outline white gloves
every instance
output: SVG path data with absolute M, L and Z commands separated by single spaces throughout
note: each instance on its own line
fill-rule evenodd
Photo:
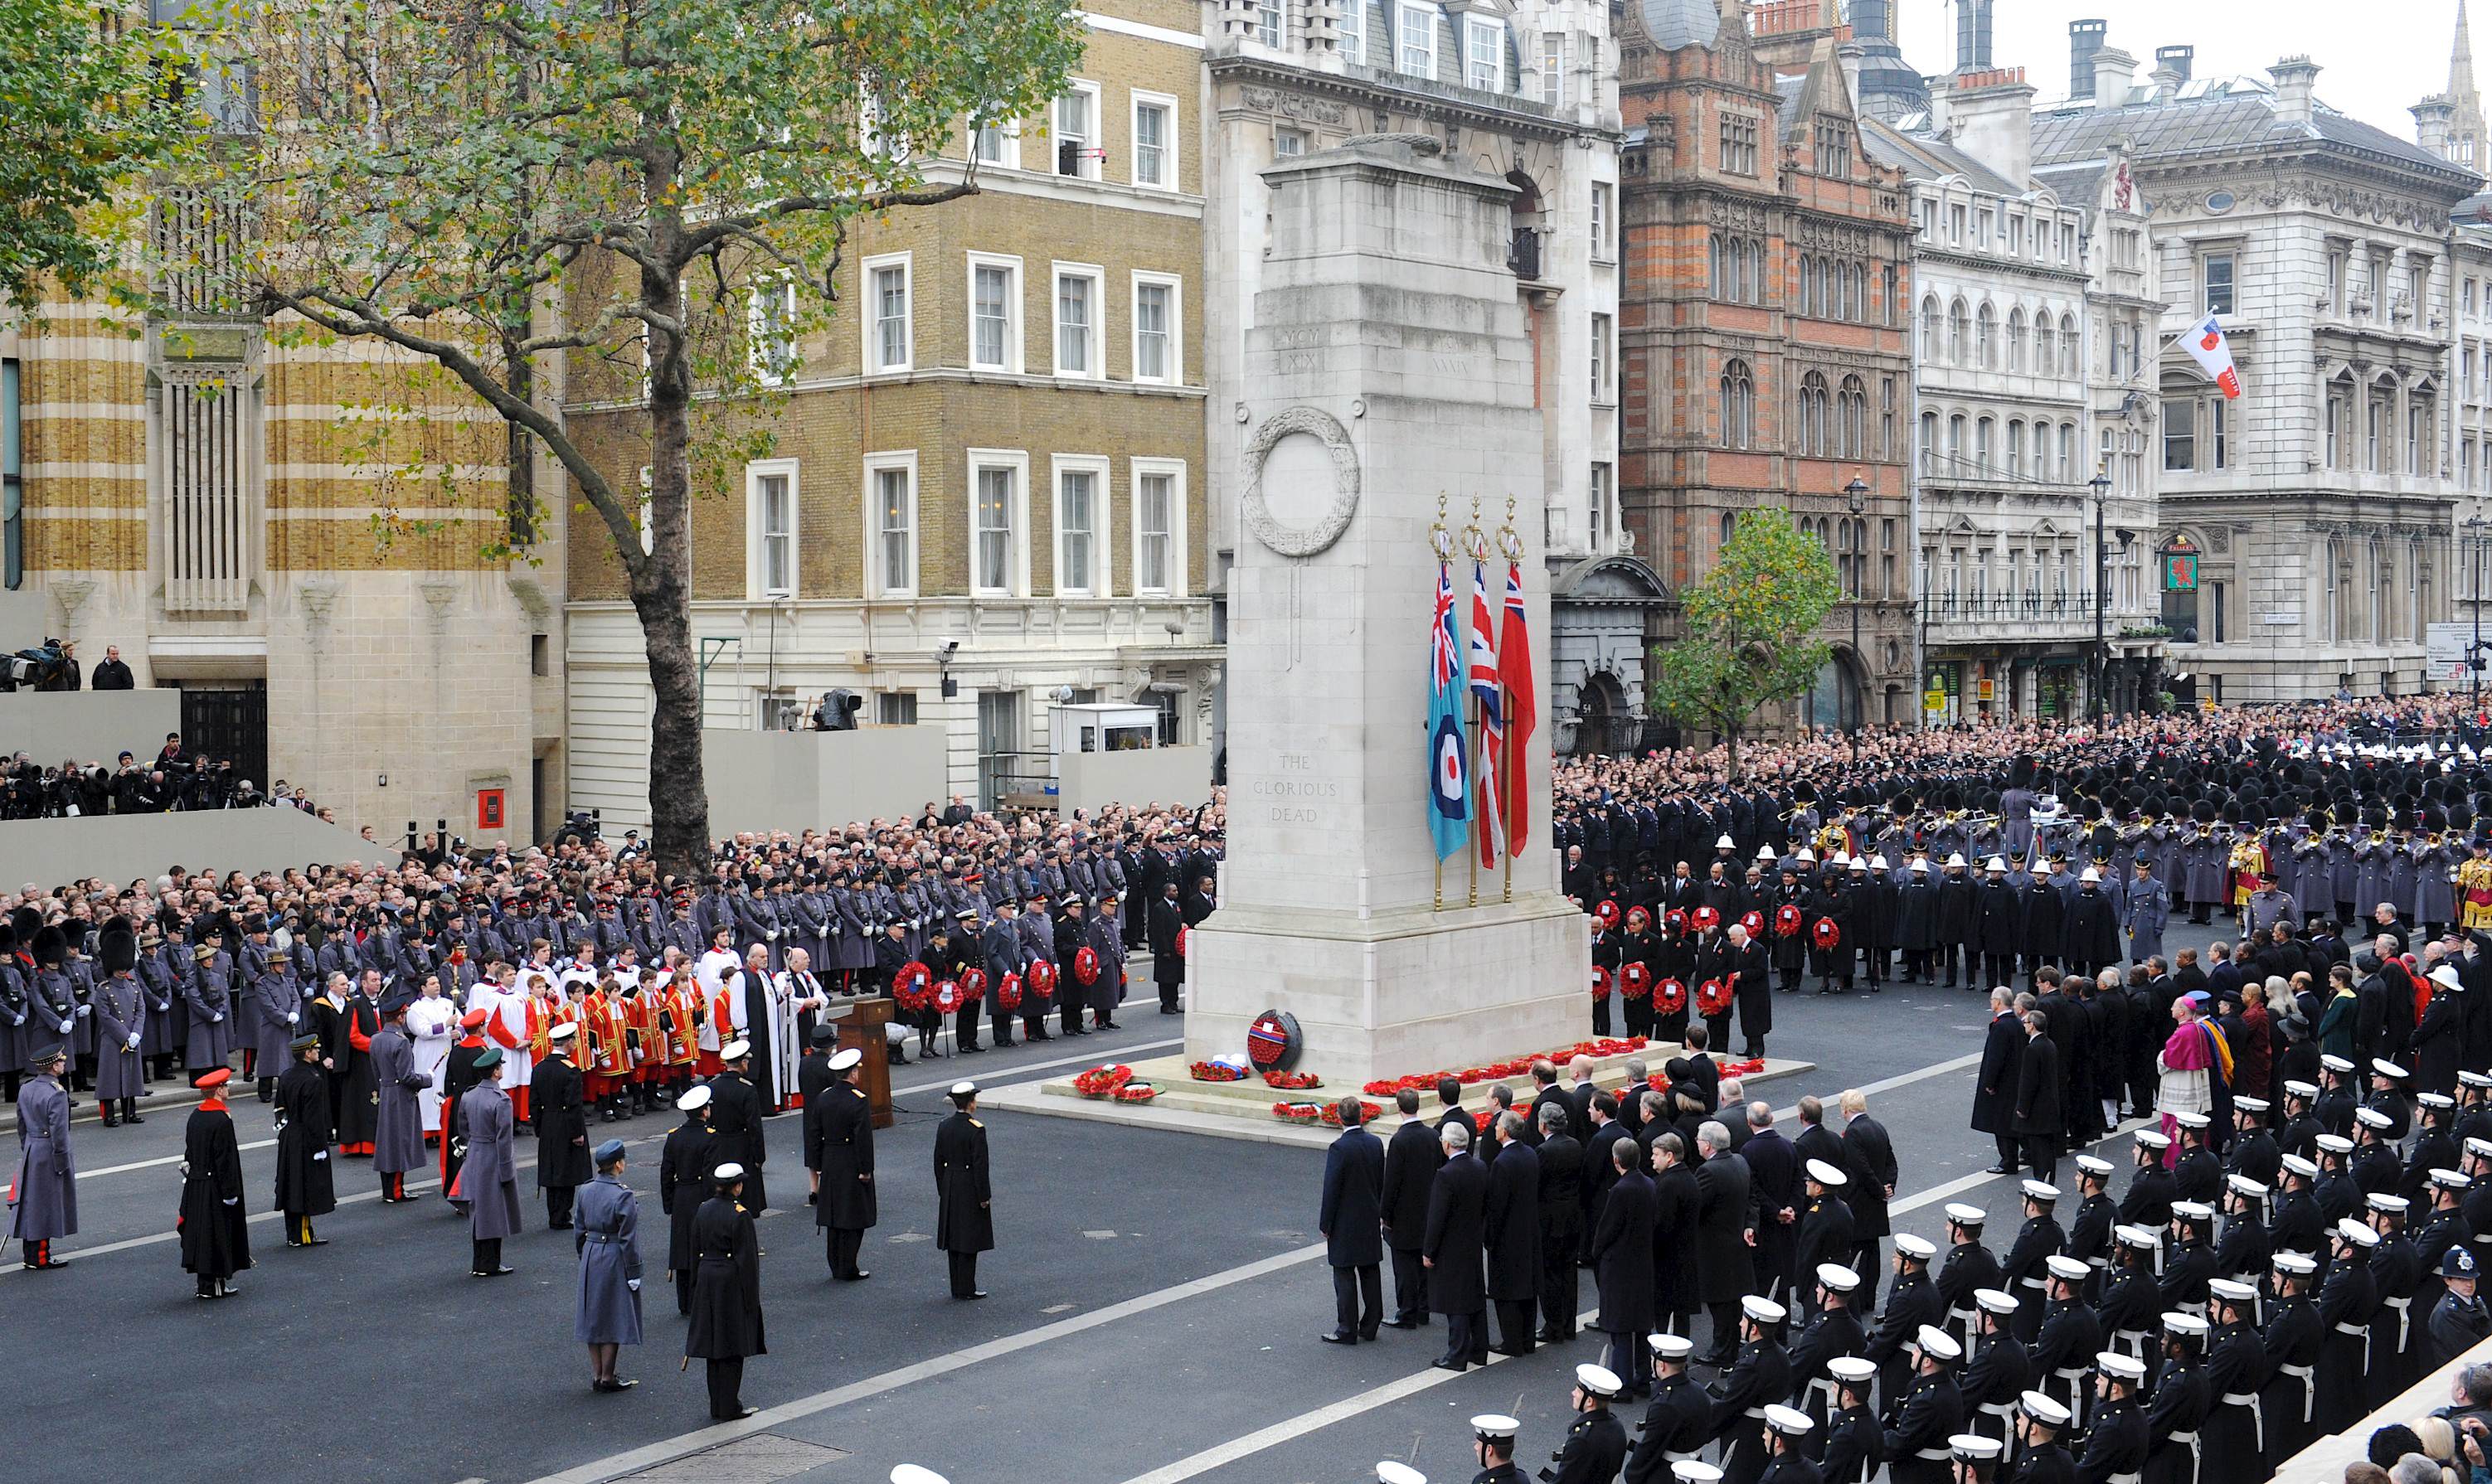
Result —
M 230 1207 L 238 1204 L 239 1198 L 222 1198 L 221 1204 Z
M 329 1151 L 324 1148 L 313 1154 L 312 1158 L 315 1162 L 320 1161 L 326 1161 L 329 1157 Z
M 289 1012 L 286 1017 L 286 1022 L 289 1025 L 299 1023 L 299 1012 Z
M 75 1013 L 77 1017 L 85 1017 L 91 1015 L 93 1008 L 91 1004 L 81 1004 L 76 1006 Z
M 130 1050 L 134 1051 L 139 1047 L 142 1038 L 140 1034 L 134 1033 L 128 1037 L 127 1045 Z
M 214 1014 L 211 1018 L 211 1023 L 214 1024 L 222 1023 L 225 1018 L 224 1014 L 221 1012 Z
M 637 1278 L 627 1279 L 627 1287 L 631 1292 L 638 1292 L 641 1288 L 641 1280 Z

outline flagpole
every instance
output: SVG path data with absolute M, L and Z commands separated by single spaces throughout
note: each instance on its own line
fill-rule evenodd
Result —
M 1469 643 L 1466 643 L 1458 654 L 1458 675 L 1468 724 L 1469 749 L 1475 766 L 1483 757 L 1483 720 L 1477 698 L 1469 682 Z M 1463 530 L 1463 547 L 1473 559 L 1472 604 L 1477 607 L 1487 541 L 1477 522 L 1479 516 L 1477 496 L 1472 497 L 1471 521 Z M 1466 854 L 1468 863 L 1467 905 L 1478 905 L 1478 844 L 1487 840 L 1488 821 L 1484 817 L 1472 822 L 1479 840 L 1467 843 Z M 1468 622 L 1462 632 L 1469 634 Z
M 1528 783 L 1528 764 L 1514 728 L 1515 715 L 1500 667 L 1499 699 L 1500 714 L 1507 722 L 1498 784 L 1501 826 L 1505 833 L 1503 870 L 1502 901 L 1509 904 L 1513 901 L 1514 800 L 1519 781 Z M 1498 547 L 1511 565 L 1520 561 L 1521 544 L 1512 522 L 1517 499 L 1509 494 L 1505 521 L 1500 528 Z M 1502 633 L 1500 629 L 1500 652 L 1502 656 Z
M 1451 534 L 1444 522 L 1446 500 L 1440 492 L 1438 501 L 1438 519 L 1431 526 L 1430 543 L 1440 561 L 1439 586 L 1449 581 L 1444 564 L 1449 561 L 1451 549 Z M 1433 910 L 1439 911 L 1444 909 L 1441 851 L 1432 847 L 1432 853 L 1436 855 Z M 1431 644 L 1437 643 L 1437 637 L 1432 633 Z M 1435 758 L 1431 757 L 1431 767 L 1435 767 Z M 1430 807 L 1433 812 L 1435 806 L 1432 799 Z

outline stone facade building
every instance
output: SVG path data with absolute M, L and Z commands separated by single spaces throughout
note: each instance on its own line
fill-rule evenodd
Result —
M 1243 356 L 1269 251 L 1270 187 L 1263 173 L 1277 163 L 1365 135 L 1424 134 L 1438 141 L 1447 162 L 1512 185 L 1509 264 L 1533 351 L 1532 398 L 1541 414 L 1537 465 L 1509 473 L 1545 490 L 1544 544 L 1554 598 L 1548 722 L 1559 752 L 1632 746 L 1642 735 L 1646 617 L 1662 589 L 1620 518 L 1617 475 L 1619 253 L 1617 60 L 1608 7 L 1594 0 L 1500 0 L 1447 6 L 1433 0 L 1224 0 L 1205 8 L 1209 99 L 1204 368 L 1219 396 L 1208 417 L 1208 492 L 1217 592 L 1237 549 L 1248 439 L 1263 418 Z M 1506 513 L 1483 507 L 1479 523 L 1493 533 Z M 1417 256 L 1446 252 L 1444 243 L 1412 242 Z
M 2154 684 L 2159 607 L 2150 595 L 2156 467 L 2093 331 L 2105 323 L 2143 334 L 2161 307 L 2152 300 L 2146 209 L 2118 160 L 2037 175 L 2030 149 L 2033 91 L 2023 69 L 1962 67 L 1943 83 L 1933 113 L 1907 118 L 1903 131 L 1864 124 L 1869 153 L 1912 177 L 1917 252 L 1915 469 L 1925 720 L 1935 724 L 1997 718 L 2074 718 L 2090 708 L 2095 657 L 2095 495 L 2090 482 L 2102 472 L 2104 699 L 2113 711 L 2130 710 Z
M 441 820 L 472 841 L 527 840 L 560 804 L 564 764 L 560 698 L 561 549 L 558 537 L 529 548 L 553 561 L 535 567 L 485 553 L 508 545 L 509 442 L 502 423 L 437 373 L 371 343 L 290 344 L 237 305 L 231 252 L 246 219 L 211 197 L 185 193 L 156 199 L 147 225 L 163 256 L 197 265 L 162 286 L 171 310 L 133 339 L 114 311 L 94 303 L 45 303 L 45 329 L 0 320 L 0 445 L 7 444 L 5 514 L 0 514 L 10 651 L 54 635 L 74 641 L 88 672 L 116 645 L 138 686 L 179 688 L 187 743 L 236 764 L 257 787 L 300 787 L 348 826 L 371 825 L 384 841 Z M 124 745 L 149 758 L 163 739 L 134 735 Z
M 2167 65 L 2140 86 L 2122 52 L 2093 53 L 2092 98 L 2035 115 L 2034 156 L 2042 168 L 2099 163 L 2125 140 L 2134 186 L 2152 204 L 2154 275 L 2166 308 L 2158 334 L 2115 327 L 2096 350 L 2134 389 L 2161 468 L 2158 570 L 2195 568 L 2195 589 L 2164 592 L 2176 692 L 2228 701 L 2293 698 L 2335 691 L 2408 694 L 2423 686 L 2425 625 L 2448 615 L 2454 570 L 2454 484 L 2444 459 L 2455 293 L 2449 209 L 2476 188 L 2475 176 L 2432 153 L 2330 109 L 2314 97 L 2319 68 L 2304 57 L 2278 62 L 2267 78 L 2187 78 Z M 2241 377 L 2243 397 L 2222 400 L 2173 338 L 2210 312 L 2221 317 Z
M 1619 30 L 1627 281 L 1622 310 L 1624 521 L 1673 592 L 1706 575 L 1740 511 L 1783 506 L 1836 557 L 1846 596 L 1823 628 L 1837 656 L 1785 724 L 1912 723 L 1917 704 L 1911 516 L 1913 229 L 1904 172 L 1864 154 L 1851 87 L 1836 50 L 1850 38 L 1826 0 L 1777 0 L 1752 9 L 1739 0 L 1641 0 L 1627 7 Z M 1673 638 L 1673 614 L 1657 612 L 1653 639 Z
M 951 790 L 983 802 L 1044 786 L 1049 709 L 1061 700 L 1144 701 L 1160 708 L 1162 741 L 1212 742 L 1220 652 L 1213 644 L 1203 455 L 1202 42 L 1195 7 L 1178 0 L 1117 0 L 1085 9 L 1088 45 L 1048 116 L 956 134 L 934 146 L 927 176 L 955 180 L 975 154 L 979 194 L 858 224 L 848 243 L 828 328 L 805 335 L 769 418 L 774 446 L 695 498 L 693 632 L 704 662 L 704 718 L 712 728 L 778 727 L 836 687 L 862 697 L 861 724 L 940 726 L 947 739 Z M 611 548 L 583 538 L 571 554 L 570 717 L 576 806 L 602 805 L 608 822 L 645 820 L 650 694 L 639 634 Z M 634 387 L 578 383 L 570 420 L 627 481 L 646 440 Z M 763 286 L 755 313 L 777 313 Z

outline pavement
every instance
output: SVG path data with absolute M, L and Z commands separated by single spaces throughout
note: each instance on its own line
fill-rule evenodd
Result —
M 56 1248 L 70 1264 L 44 1274 L 0 1261 L 0 1304 L 21 1343 L 6 1437 L 21 1456 L 68 1459 L 96 1484 L 161 1477 L 152 1450 L 93 1447 L 100 1418 L 178 1427 L 185 1457 L 246 1460 L 255 1476 L 455 1484 L 626 1479 L 878 1484 L 898 1462 L 923 1463 L 962 1484 L 1043 1476 L 1087 1484 L 1343 1484 L 1371 1478 L 1377 1459 L 1406 1459 L 1439 1481 L 1470 1477 L 1468 1416 L 1495 1409 L 1523 1418 L 1526 1470 L 1538 1467 L 1563 1431 L 1569 1368 L 1598 1355 L 1589 1338 L 1459 1375 L 1429 1368 L 1443 1340 L 1433 1327 L 1349 1349 L 1316 1344 L 1332 1314 L 1315 1217 L 1321 1155 L 1312 1148 L 989 1111 L 998 1248 L 980 1264 L 986 1302 L 950 1301 L 934 1232 L 931 1139 L 954 1078 L 1029 1086 L 1081 1066 L 1174 1051 L 1181 1024 L 1138 1002 L 1119 1030 L 894 1069 L 898 1122 L 876 1135 L 881 1220 L 865 1246 L 870 1283 L 832 1285 L 809 1208 L 774 1209 L 760 1221 L 769 1354 L 749 1363 L 744 1396 L 763 1412 L 740 1424 L 708 1425 L 700 1372 L 678 1370 L 683 1323 L 673 1312 L 653 1179 L 669 1114 L 611 1126 L 634 1149 L 626 1178 L 642 1193 L 647 1344 L 623 1355 L 641 1386 L 619 1396 L 593 1395 L 572 1329 L 575 1260 L 569 1234 L 545 1232 L 542 1202 L 521 1176 L 528 1230 L 504 1246 L 514 1278 L 470 1280 L 465 1227 L 423 1181 L 418 1204 L 383 1207 L 367 1166 L 341 1162 L 341 1209 L 317 1225 L 332 1246 L 286 1250 L 272 1214 L 268 1113 L 247 1096 L 236 1106 L 257 1263 L 229 1301 L 196 1303 L 172 1237 L 184 1109 L 155 1108 L 141 1128 L 76 1127 L 82 1232 Z M 1938 1236 L 1941 1202 L 1965 1199 L 1991 1208 L 1997 1251 L 2016 1226 L 2012 1182 L 1983 1173 L 1995 1150 L 1966 1126 L 1987 1003 L 1973 993 L 1921 988 L 1847 997 L 1777 996 L 1772 1054 L 1819 1065 L 1763 1089 L 1778 1106 L 1860 1085 L 1892 1136 L 1902 1168 L 1897 1227 Z M 773 1198 L 802 1202 L 799 1118 L 768 1122 Z

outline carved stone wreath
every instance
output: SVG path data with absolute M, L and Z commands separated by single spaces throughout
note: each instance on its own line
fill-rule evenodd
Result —
M 1311 557 L 1331 547 L 1343 534 L 1356 511 L 1360 493 L 1360 472 L 1357 458 L 1343 425 L 1329 414 L 1314 407 L 1293 407 L 1267 420 L 1257 429 L 1244 453 L 1251 475 L 1241 505 L 1246 527 L 1268 549 L 1286 557 Z M 1263 493 L 1264 471 L 1271 452 L 1284 437 L 1301 432 L 1322 440 L 1333 463 L 1333 498 L 1329 508 L 1313 526 L 1284 525 L 1273 518 Z

